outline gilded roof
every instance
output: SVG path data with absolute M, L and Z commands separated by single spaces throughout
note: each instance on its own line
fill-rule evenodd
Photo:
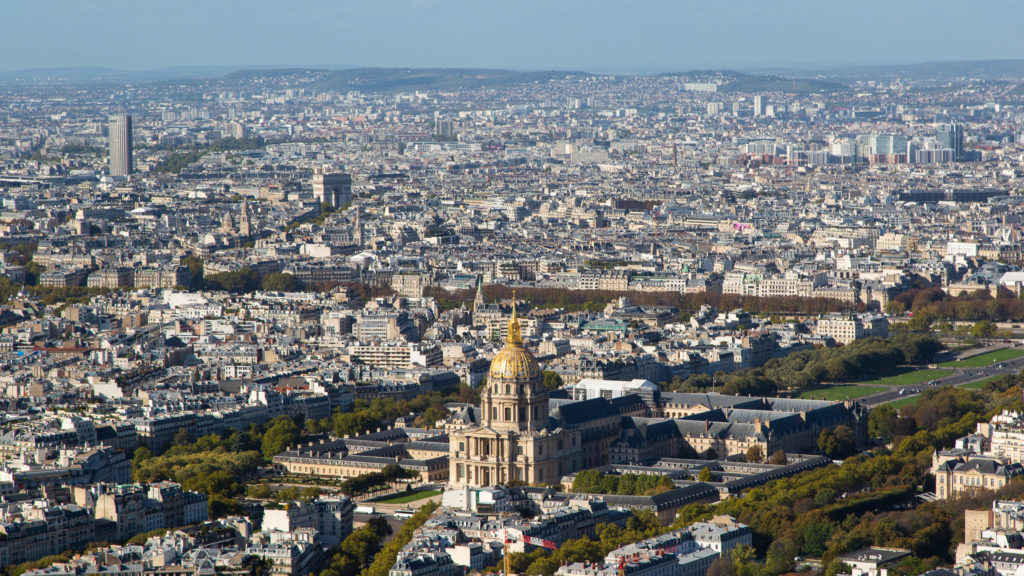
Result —
M 490 367 L 488 379 L 511 379 L 524 380 L 538 378 L 542 376 L 540 367 L 534 356 L 523 347 L 521 331 L 521 326 L 517 318 L 515 294 L 513 290 L 512 305 L 512 314 L 509 320 L 506 345 L 493 359 Z
M 530 352 L 520 345 L 508 344 L 493 359 L 490 367 L 488 379 L 513 379 L 522 380 L 538 378 L 542 376 L 541 368 L 535 358 Z

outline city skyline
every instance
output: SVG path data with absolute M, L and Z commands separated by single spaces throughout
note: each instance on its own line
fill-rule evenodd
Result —
M 927 11 L 912 3 L 892 5 L 872 0 L 848 7 L 795 0 L 769 4 L 741 1 L 724 7 L 695 2 L 644 2 L 641 9 L 624 10 L 613 2 L 583 3 L 573 0 L 544 4 L 530 1 L 513 5 L 482 5 L 458 1 L 433 2 L 404 0 L 383 8 L 368 4 L 305 2 L 298 7 L 267 2 L 253 4 L 230 1 L 207 5 L 190 0 L 140 4 L 116 0 L 102 4 L 50 0 L 37 4 L 7 7 L 12 32 L 0 40 L 0 71 L 15 71 L 41 68 L 90 67 L 135 70 L 201 66 L 402 67 L 475 67 L 515 69 L 578 69 L 597 72 L 664 72 L 706 67 L 752 69 L 769 67 L 810 68 L 861 65 L 1024 58 L 1024 47 L 1015 41 L 1014 23 L 1024 16 L 1024 6 L 1008 1 L 989 1 L 987 10 L 968 10 L 948 0 L 928 4 Z M 936 30 L 956 30 L 956 41 Z M 116 35 L 102 32 L 112 26 Z
M 152 0 L 44 0 L 7 9 L 0 65 L 32 67 L 0 75 L 0 534 L 1 576 L 1024 576 L 1024 51 L 1013 28 L 1023 9 L 1007 1 L 906 3 L 682 2 L 393 0 L 385 3 Z

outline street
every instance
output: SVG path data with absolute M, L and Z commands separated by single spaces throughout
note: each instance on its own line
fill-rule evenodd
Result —
M 960 386 L 999 375 L 1015 375 L 1024 370 L 1024 356 L 1014 359 L 997 362 L 985 367 L 975 368 L 952 369 L 950 375 L 935 380 L 935 387 L 948 385 L 955 386 Z M 873 407 L 904 398 L 916 396 L 930 387 L 927 383 L 905 386 L 895 386 L 888 390 L 883 392 L 860 398 L 859 401 L 866 406 Z M 900 394 L 901 389 L 904 393 Z

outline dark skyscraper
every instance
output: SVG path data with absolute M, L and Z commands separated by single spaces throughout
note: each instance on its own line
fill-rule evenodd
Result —
M 109 117 L 109 142 L 110 172 L 111 176 L 129 176 L 133 171 L 132 119 L 130 115 L 124 114 L 116 114 Z
M 940 147 L 953 150 L 953 161 L 959 161 L 963 160 L 963 128 L 961 124 L 953 123 L 949 124 L 940 124 L 937 129 L 937 137 Z

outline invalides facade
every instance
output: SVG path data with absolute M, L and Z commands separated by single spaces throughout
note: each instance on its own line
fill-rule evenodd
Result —
M 481 393 L 481 423 L 452 432 L 449 445 L 450 476 L 449 484 L 454 487 L 481 487 L 517 481 L 532 484 L 557 484 L 563 476 L 584 468 L 581 430 L 556 427 L 549 415 L 549 394 L 543 383 L 542 371 L 535 357 L 523 346 L 521 326 L 513 306 L 506 345 L 493 359 L 485 386 Z

